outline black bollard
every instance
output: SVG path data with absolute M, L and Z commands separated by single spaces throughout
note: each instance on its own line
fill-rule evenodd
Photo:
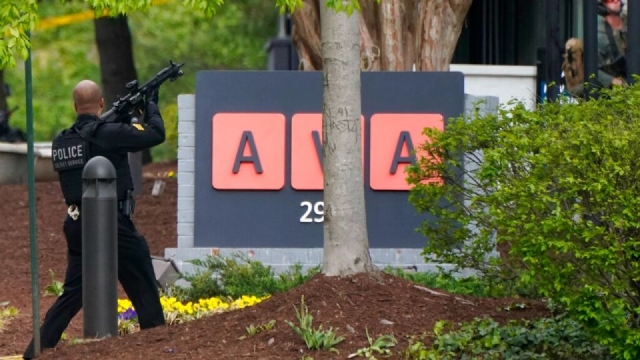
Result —
M 117 215 L 116 170 L 110 161 L 104 157 L 98 156 L 88 161 L 83 171 L 83 190 L 81 211 L 82 225 L 82 231 L 83 313 L 84 338 L 100 338 L 118 335 L 117 320 L 117 294 L 118 290 L 117 267 L 117 234 L 118 226 Z

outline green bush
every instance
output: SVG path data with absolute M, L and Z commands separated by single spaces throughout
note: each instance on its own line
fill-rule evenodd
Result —
M 4 326 L 7 324 L 14 318 L 19 314 L 19 310 L 15 307 L 11 306 L 8 306 L 9 302 L 3 302 L 1 303 L 0 304 L 0 332 L 3 331 Z
M 437 220 L 423 223 L 420 230 L 429 240 L 422 254 L 433 261 L 454 264 L 459 268 L 473 268 L 483 277 L 512 280 L 518 285 L 536 290 L 538 294 L 550 298 L 587 326 L 598 340 L 609 347 L 616 356 L 631 360 L 640 357 L 640 329 L 637 322 L 640 313 L 638 287 L 630 285 L 640 278 L 640 266 L 637 261 L 640 247 L 640 222 L 637 215 L 640 202 L 640 121 L 640 85 L 603 91 L 599 99 L 572 104 L 559 102 L 545 104 L 530 112 L 518 101 L 499 108 L 497 114 L 481 114 L 478 110 L 470 116 L 450 119 L 445 132 L 425 128 L 425 133 L 431 140 L 419 147 L 429 155 L 408 169 L 408 182 L 415 185 L 409 199 L 419 212 L 431 212 Z M 422 180 L 441 176 L 443 183 L 427 183 Z M 503 256 L 494 256 L 497 248 Z
M 500 297 L 514 295 L 516 294 L 506 289 L 500 283 L 488 283 L 484 280 L 475 276 L 463 277 L 456 277 L 445 272 L 415 272 L 417 273 L 406 272 L 401 269 L 397 269 L 386 268 L 385 272 L 424 286 L 431 288 L 435 288 L 444 290 L 450 293 L 482 297 Z
M 288 320 L 284 320 L 294 331 L 298 335 L 303 339 L 308 349 L 313 350 L 326 350 L 338 353 L 339 352 L 334 347 L 345 340 L 344 336 L 338 335 L 336 331 L 331 327 L 324 330 L 322 324 L 317 327 L 313 328 L 313 315 L 309 312 L 308 308 L 304 302 L 304 294 L 301 297 L 300 309 L 294 306 L 296 317 L 298 321 L 298 325 Z
M 161 109 L 161 113 L 164 121 L 166 136 L 165 142 L 158 146 L 152 148 L 152 155 L 154 159 L 175 159 L 177 154 L 178 144 L 178 114 L 177 103 L 173 102 L 168 104 Z
M 425 360 L 437 359 L 442 360 L 466 359 L 505 360 L 524 360 L 543 359 L 566 360 L 604 360 L 613 359 L 607 349 L 591 341 L 584 328 L 577 322 L 564 317 L 559 317 L 555 319 L 543 319 L 535 321 L 525 321 L 521 322 L 511 321 L 503 326 L 491 319 L 477 319 L 459 326 L 442 321 L 435 324 L 433 335 L 433 345 L 429 348 L 420 340 L 413 339 L 404 353 L 406 359 Z
M 310 269 L 306 272 L 302 272 L 302 266 L 298 264 L 292 266 L 286 271 L 276 274 L 272 267 L 250 259 L 245 254 L 237 253 L 229 257 L 217 256 L 208 256 L 198 259 L 194 259 L 189 262 L 197 266 L 197 270 L 192 274 L 183 274 L 183 279 L 189 282 L 189 286 L 171 289 L 172 294 L 185 301 L 196 301 L 201 298 L 207 298 L 217 296 L 224 296 L 236 298 L 246 295 L 260 297 L 286 291 L 305 282 L 311 277 L 319 272 L 319 266 Z

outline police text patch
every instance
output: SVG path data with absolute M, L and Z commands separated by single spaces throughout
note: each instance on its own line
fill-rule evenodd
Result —
M 69 133 L 54 139 L 52 146 L 52 156 L 53 166 L 55 171 L 63 171 L 78 168 L 84 166 L 87 158 L 87 152 L 86 143 L 77 133 Z

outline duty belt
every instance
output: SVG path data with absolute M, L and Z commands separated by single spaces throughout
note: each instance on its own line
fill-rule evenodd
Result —
M 133 213 L 133 208 L 134 200 L 132 199 L 128 201 L 124 200 L 118 200 L 117 205 L 117 210 L 127 216 L 131 216 Z M 70 204 L 67 211 L 68 215 L 75 221 L 79 218 L 80 214 L 81 204 Z

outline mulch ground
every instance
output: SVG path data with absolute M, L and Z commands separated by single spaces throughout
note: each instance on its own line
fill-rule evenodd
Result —
M 439 319 L 456 323 L 489 316 L 501 322 L 513 319 L 532 319 L 550 315 L 543 304 L 519 299 L 483 299 L 448 294 L 436 289 L 441 294 L 435 294 L 391 275 L 380 274 L 375 277 L 361 275 L 345 278 L 327 278 L 319 274 L 307 283 L 286 293 L 278 294 L 252 307 L 219 314 L 187 323 L 156 328 L 114 338 L 80 344 L 61 341 L 57 348 L 44 351 L 39 359 L 117 359 L 121 360 L 166 358 L 187 359 L 300 359 L 304 354 L 316 359 L 346 359 L 348 355 L 367 345 L 366 329 L 372 338 L 392 334 L 398 342 L 394 349 L 397 359 L 409 343 L 409 335 L 428 333 Z M 20 310 L 20 314 L 5 325 L 0 334 L 0 356 L 21 354 L 32 335 L 32 307 L 28 201 L 27 187 L 23 185 L 0 186 L 0 216 L 3 220 L 0 229 L 0 303 L 6 302 Z M 175 163 L 155 163 L 145 167 L 144 193 L 138 200 L 134 222 L 147 238 L 152 254 L 162 256 L 166 247 L 176 247 L 176 208 L 177 180 L 165 176 L 167 171 L 176 169 Z M 43 296 L 44 288 L 51 283 L 50 270 L 57 281 L 63 279 L 66 259 L 66 248 L 61 226 L 66 210 L 61 197 L 58 183 L 38 183 L 36 187 L 37 199 L 37 226 L 40 321 L 55 298 Z M 314 326 L 332 327 L 347 339 L 335 348 L 340 352 L 310 351 L 285 321 L 297 322 L 294 307 L 300 308 L 301 296 L 315 320 Z M 82 311 L 75 318 L 66 332 L 68 338 L 82 338 Z M 247 337 L 246 326 L 263 324 L 275 319 L 275 327 L 268 331 Z M 159 178 L 166 182 L 165 192 L 158 197 L 151 196 L 152 183 Z M 527 303 L 524 309 L 506 311 L 504 307 L 516 303 Z

